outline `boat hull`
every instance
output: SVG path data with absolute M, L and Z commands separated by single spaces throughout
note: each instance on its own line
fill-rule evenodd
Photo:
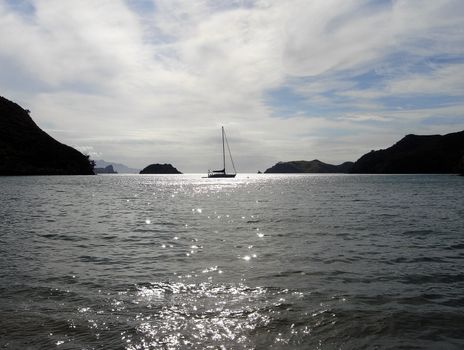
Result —
M 237 175 L 235 174 L 208 174 L 208 178 L 233 178 Z

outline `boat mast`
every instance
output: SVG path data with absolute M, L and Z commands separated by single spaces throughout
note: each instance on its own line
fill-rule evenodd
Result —
M 226 173 L 225 168 L 225 152 L 224 137 L 224 128 L 222 125 L 222 138 L 223 154 L 223 165 L 224 173 Z
M 225 142 L 227 146 L 228 150 L 231 163 L 234 170 L 235 175 L 237 173 L 232 156 L 230 148 L 225 130 L 224 131 L 224 136 Z

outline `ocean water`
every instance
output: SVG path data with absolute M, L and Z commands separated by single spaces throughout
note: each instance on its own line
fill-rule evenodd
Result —
M 0 177 L 0 349 L 414 349 L 464 349 L 464 178 L 450 175 L 239 175 L 234 179 L 205 179 L 198 175 L 162 176 L 122 175 L 51 177 Z

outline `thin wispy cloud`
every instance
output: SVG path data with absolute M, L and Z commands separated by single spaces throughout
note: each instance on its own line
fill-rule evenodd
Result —
M 0 0 L 0 93 L 30 109 L 36 122 L 62 142 L 88 150 L 109 160 L 114 160 L 141 167 L 153 162 L 171 162 L 184 172 L 200 172 L 215 166 L 218 160 L 219 126 L 225 124 L 240 171 L 257 171 L 279 160 L 314 159 L 336 162 L 355 159 L 370 149 L 387 146 L 407 133 L 444 133 L 464 129 L 463 89 L 464 39 L 464 4 L 460 1 L 431 0 L 425 1 L 151 1 L 118 0 L 103 1 L 12 1 Z

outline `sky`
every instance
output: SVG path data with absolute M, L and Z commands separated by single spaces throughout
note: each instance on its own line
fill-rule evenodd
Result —
M 215 0 L 0 0 L 0 94 L 31 111 L 31 116 L 40 127 L 59 141 L 72 146 L 96 159 L 118 162 L 140 169 L 152 163 L 170 163 L 183 172 L 203 172 L 221 166 L 221 126 L 225 127 L 238 172 L 262 171 L 279 161 L 318 159 L 333 164 L 354 160 L 373 149 L 387 148 L 407 134 L 442 134 L 464 130 L 464 0 L 373 0 L 369 1 L 331 0 L 291 0 L 287 1 Z

